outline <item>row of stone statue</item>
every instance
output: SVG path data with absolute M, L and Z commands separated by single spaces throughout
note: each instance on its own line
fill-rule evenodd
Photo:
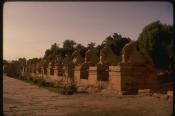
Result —
M 63 61 L 58 61 L 57 59 L 57 64 L 62 63 L 65 65 L 65 66 L 71 64 L 69 63 L 74 63 L 72 64 L 77 65 L 86 64 L 90 66 L 95 66 L 97 64 L 101 64 L 109 66 L 110 65 L 117 65 L 121 63 L 139 63 L 137 64 L 146 63 L 150 63 L 152 62 L 150 58 L 149 57 L 142 54 L 136 49 L 136 45 L 135 42 L 130 42 L 123 47 L 122 51 L 122 55 L 120 56 L 115 55 L 111 48 L 108 46 L 107 45 L 103 47 L 100 51 L 100 57 L 98 57 L 95 49 L 89 49 L 85 54 L 85 58 L 84 58 L 80 55 L 78 51 L 74 51 L 72 55 L 72 57 L 66 55 Z
M 152 64 L 152 62 L 149 57 L 146 56 L 140 53 L 136 48 L 136 46 L 134 42 L 130 42 L 123 47 L 122 51 L 122 55 L 120 56 L 116 56 L 112 50 L 109 46 L 104 46 L 100 51 L 100 57 L 98 57 L 95 49 L 92 49 L 94 48 L 88 50 L 85 55 L 85 58 L 84 58 L 80 55 L 78 51 L 74 51 L 71 57 L 69 56 L 65 56 L 65 58 L 63 60 L 59 59 L 52 61 L 49 62 L 46 67 L 43 66 L 42 63 L 38 63 L 39 65 L 35 66 L 37 67 L 32 70 L 35 70 L 42 67 L 44 68 L 55 68 L 60 66 L 58 65 L 61 65 L 66 68 L 67 67 L 72 67 L 80 65 L 83 67 L 91 66 L 95 66 L 98 64 L 100 64 L 106 66 L 111 66 L 111 65 L 115 66 L 120 64 L 121 63 L 125 63 L 142 64 Z

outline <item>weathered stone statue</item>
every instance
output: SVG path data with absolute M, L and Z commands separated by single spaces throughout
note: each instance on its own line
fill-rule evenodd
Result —
M 106 46 L 103 47 L 100 51 L 100 59 L 99 63 L 101 64 L 108 65 L 108 66 L 111 65 L 117 65 L 120 61 L 121 59 L 115 55 L 110 47 L 106 45 Z
M 140 88 L 142 89 L 145 88 L 157 89 L 157 70 L 154 66 L 152 61 L 150 57 L 146 55 L 139 52 L 136 47 L 136 42 L 130 42 L 123 47 L 122 52 L 122 62 L 120 65 L 120 67 L 121 75 L 123 79 L 125 78 L 127 84 L 124 84 L 125 87 L 123 88 L 127 88 L 129 91 L 133 89 L 134 90 L 136 90 Z M 131 78 L 128 78 L 129 77 Z
M 122 50 L 122 63 L 132 63 L 143 64 L 148 63 L 152 64 L 151 58 L 148 56 L 141 54 L 136 48 L 136 42 L 130 42 L 124 46 Z
M 72 62 L 76 65 L 81 65 L 83 63 L 83 59 L 79 53 L 78 51 L 74 51 L 72 54 Z
M 95 50 L 95 49 L 92 48 L 88 50 L 85 55 L 85 63 L 86 63 L 90 66 L 95 66 L 98 62 L 99 59 Z

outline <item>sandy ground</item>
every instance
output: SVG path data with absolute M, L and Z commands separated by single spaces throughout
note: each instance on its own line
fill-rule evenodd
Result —
M 173 102 L 172 98 L 167 99 L 163 97 L 147 96 L 132 95 L 124 96 L 109 95 L 95 94 L 78 94 L 67 96 L 58 94 L 39 87 L 25 82 L 4 76 L 3 79 L 3 109 L 5 116 L 171 116 L 173 109 Z

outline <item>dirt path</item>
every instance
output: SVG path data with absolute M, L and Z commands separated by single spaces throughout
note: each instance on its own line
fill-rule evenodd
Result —
M 172 99 L 159 98 L 148 96 L 122 96 L 110 95 L 90 94 L 92 95 L 86 94 L 79 94 L 68 96 L 66 96 L 54 93 L 47 90 L 30 84 L 25 82 L 4 76 L 3 81 L 3 102 L 4 112 L 5 116 L 169 116 L 172 112 Z

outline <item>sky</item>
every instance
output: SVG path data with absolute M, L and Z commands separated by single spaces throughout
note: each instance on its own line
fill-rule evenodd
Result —
M 157 2 L 5 2 L 3 9 L 3 58 L 7 60 L 15 60 L 21 57 L 30 58 L 38 57 L 43 57 L 46 49 L 49 49 L 52 44 L 56 43 L 62 48 L 62 44 L 66 39 L 73 40 L 86 46 L 89 42 L 94 42 L 98 45 L 101 44 L 104 39 L 114 33 L 118 33 L 125 37 L 129 37 L 133 40 L 137 40 L 138 37 L 144 27 L 149 24 L 155 21 L 160 20 L 164 24 L 173 25 L 173 5 L 169 2 L 162 2 Z

